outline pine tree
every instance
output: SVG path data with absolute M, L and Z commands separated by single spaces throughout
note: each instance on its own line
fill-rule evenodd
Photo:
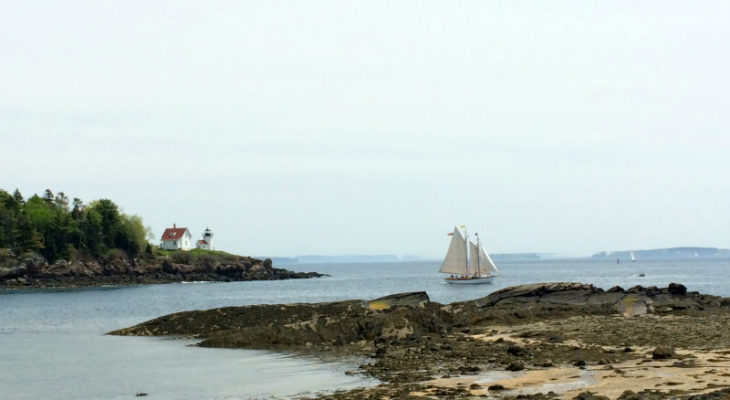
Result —
M 25 203 L 25 201 L 20 191 L 16 188 L 13 194 L 13 197 L 17 203 L 21 204 L 21 205 Z
M 48 205 L 53 206 L 55 198 L 54 194 L 53 193 L 50 189 L 46 189 L 44 193 L 44 195 L 43 199 Z

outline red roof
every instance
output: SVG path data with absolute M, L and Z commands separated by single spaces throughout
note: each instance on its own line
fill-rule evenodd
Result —
M 187 228 L 167 228 L 163 233 L 161 240 L 163 241 L 176 240 L 182 238 L 187 230 Z
M 200 244 L 209 244 L 204 240 L 198 240 L 197 243 Z

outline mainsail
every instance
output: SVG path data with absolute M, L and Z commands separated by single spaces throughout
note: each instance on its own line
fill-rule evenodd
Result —
M 452 235 L 452 239 L 446 256 L 439 271 L 443 273 L 460 274 L 467 274 L 466 242 L 457 228 L 455 227 Z

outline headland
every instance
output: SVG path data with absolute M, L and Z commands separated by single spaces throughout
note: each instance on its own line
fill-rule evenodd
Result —
M 168 283 L 186 281 L 231 281 L 268 280 L 317 277 L 323 276 L 315 272 L 296 272 L 274 267 L 271 260 L 236 255 L 214 250 L 206 242 L 207 248 L 184 250 L 177 243 L 171 247 L 174 251 L 163 249 L 150 243 L 151 228 L 144 226 L 141 216 L 125 214 L 111 199 L 99 199 L 86 204 L 79 198 L 70 199 L 62 191 L 55 194 L 48 188 L 42 196 L 34 195 L 26 200 L 17 188 L 12 194 L 0 189 L 0 288 L 31 288 Z
M 112 251 L 103 257 L 87 257 L 68 260 L 60 259 L 50 263 L 38 253 L 28 253 L 18 256 L 6 249 L 0 253 L 0 288 L 82 287 L 108 285 L 158 284 L 164 283 L 202 281 L 220 282 L 241 281 L 295 279 L 319 277 L 324 276 L 316 272 L 297 272 L 274 267 L 270 259 L 260 259 L 230 254 L 221 251 L 199 250 L 166 252 L 158 250 L 155 255 L 132 257 L 121 251 Z

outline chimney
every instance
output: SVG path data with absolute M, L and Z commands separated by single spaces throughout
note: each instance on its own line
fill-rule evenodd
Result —
M 173 228 L 176 228 L 176 224 L 174 222 L 173 224 Z

